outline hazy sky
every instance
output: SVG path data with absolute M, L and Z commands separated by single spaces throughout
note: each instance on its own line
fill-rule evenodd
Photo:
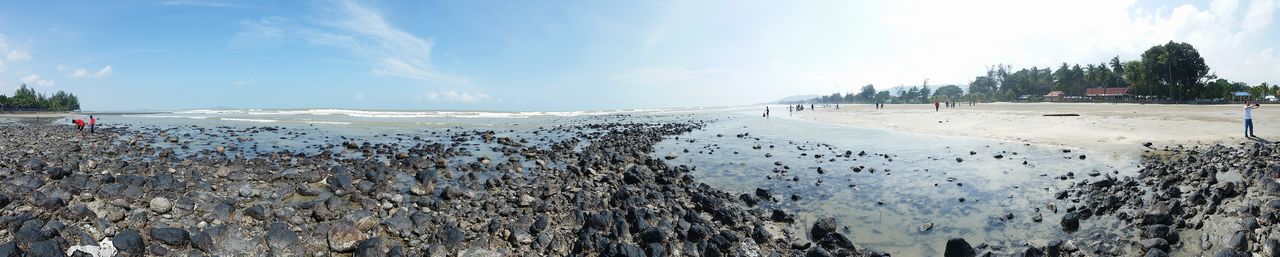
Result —
M 1275 23 L 1278 5 L 1273 0 L 1147 1 L 594 1 L 333 1 L 311 2 L 173 0 L 152 2 L 92 1 L 7 1 L 0 4 L 0 93 L 10 94 L 20 82 L 44 91 L 66 90 L 80 95 L 85 110 L 179 109 L 212 107 L 418 109 L 569 110 L 747 104 L 771 101 L 790 95 L 852 91 L 871 82 L 879 88 L 918 84 L 926 78 L 933 84 L 966 84 L 993 64 L 1057 67 L 1061 62 L 1100 63 L 1118 55 L 1122 60 L 1135 59 L 1150 46 L 1171 40 L 1192 43 L 1219 77 L 1251 83 L 1280 82 L 1280 31 Z

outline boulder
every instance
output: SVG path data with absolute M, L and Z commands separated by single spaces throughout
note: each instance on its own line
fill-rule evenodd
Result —
M 961 238 L 953 238 L 948 240 L 945 247 L 944 254 L 945 257 L 972 257 L 976 256 L 976 251 L 965 239 Z
M 818 219 L 814 224 L 811 229 L 811 240 L 817 241 L 825 237 L 829 233 L 836 232 L 838 226 L 834 217 L 824 217 Z
M 169 246 L 184 247 L 190 243 L 190 235 L 186 230 L 179 228 L 170 228 L 155 228 L 151 229 L 149 234 L 151 239 L 159 241 Z

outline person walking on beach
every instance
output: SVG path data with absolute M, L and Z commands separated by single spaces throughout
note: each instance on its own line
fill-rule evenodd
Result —
M 1253 129 L 1252 114 L 1252 110 L 1260 107 L 1259 104 L 1246 101 L 1244 109 L 1244 119 L 1245 131 L 1246 138 L 1255 137 Z
M 938 101 L 934 101 L 933 104 L 935 107 L 935 111 L 939 111 L 940 110 L 939 107 L 939 103 Z
M 769 116 L 770 111 L 768 106 L 766 106 L 766 109 L 764 113 L 764 117 L 768 118 Z

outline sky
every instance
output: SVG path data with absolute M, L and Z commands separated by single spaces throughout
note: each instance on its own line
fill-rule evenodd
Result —
M 77 94 L 85 111 L 167 110 L 209 108 L 313 108 L 554 111 L 736 105 L 768 102 L 792 95 L 850 92 L 870 83 L 881 89 L 905 85 L 965 85 L 997 63 L 1019 68 L 1056 67 L 1063 63 L 1102 63 L 1115 56 L 1130 61 L 1152 46 L 1172 41 L 1192 43 L 1218 77 L 1251 84 L 1280 82 L 1280 30 L 1276 24 L 1277 0 L 1142 1 L 1110 0 L 1058 1 L 762 1 L 750 0 L 558 1 L 252 1 L 164 0 L 152 1 L 0 1 L 0 92 L 9 94 L 22 83 L 44 92 L 63 90 Z

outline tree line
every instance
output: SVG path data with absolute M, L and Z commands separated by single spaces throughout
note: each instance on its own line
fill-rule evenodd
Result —
M 13 96 L 0 95 L 0 106 L 6 111 L 20 110 L 25 111 L 75 111 L 80 109 L 77 96 L 60 90 L 50 96 L 38 92 L 22 83 L 19 88 L 14 92 Z
M 1087 88 L 1127 87 L 1131 96 L 1144 99 L 1170 101 L 1210 101 L 1231 99 L 1233 92 L 1249 92 L 1256 98 L 1268 95 L 1280 95 L 1280 87 L 1263 83 L 1253 86 L 1240 82 L 1232 82 L 1211 73 L 1198 51 L 1190 44 L 1171 41 L 1165 44 L 1156 45 L 1143 52 L 1138 60 L 1121 61 L 1118 56 L 1096 64 L 1073 64 L 1063 63 L 1057 67 L 1039 67 L 1023 68 L 1016 71 L 1010 66 L 1001 64 L 990 67 L 985 74 L 975 77 L 967 86 L 967 90 L 962 90 L 959 85 L 945 85 L 932 90 L 926 81 L 918 86 L 898 87 L 894 93 L 887 90 L 877 91 L 874 85 L 868 84 L 855 93 L 836 93 L 800 102 L 817 103 L 927 103 L 935 101 L 973 101 L 988 102 L 992 101 L 1037 100 L 1052 91 L 1061 91 L 1067 96 L 1085 96 Z

